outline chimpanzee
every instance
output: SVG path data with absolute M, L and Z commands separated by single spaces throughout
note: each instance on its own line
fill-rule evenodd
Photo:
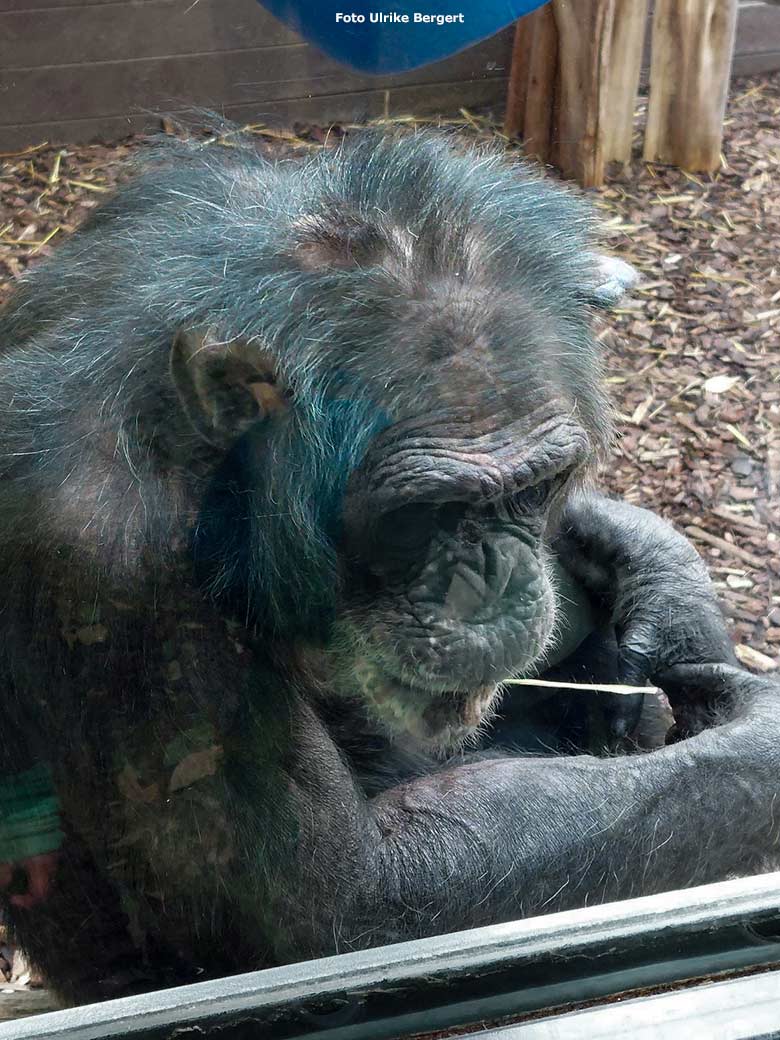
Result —
M 52 257 L 29 273 L 0 318 L 0 673 L 3 685 L 1 871 L 8 913 L 22 943 L 66 1000 L 79 1001 L 685 885 L 761 868 L 777 840 L 772 814 L 780 762 L 775 686 L 738 669 L 704 568 L 693 549 L 661 519 L 588 490 L 588 476 L 609 446 L 610 427 L 592 318 L 631 278 L 624 268 L 597 260 L 588 208 L 531 171 L 436 134 L 367 134 L 307 159 L 270 162 L 242 139 L 170 141 Z M 573 673 L 663 684 L 684 739 L 644 755 L 519 755 L 478 741 L 498 707 L 501 681 L 556 666 L 594 628 Z M 563 581 L 584 598 L 582 611 L 568 609 Z

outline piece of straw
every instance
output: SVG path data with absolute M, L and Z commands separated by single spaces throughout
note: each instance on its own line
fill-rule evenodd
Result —
M 631 695 L 637 693 L 659 693 L 658 688 L 651 686 L 636 686 L 617 684 L 598 684 L 563 682 L 530 678 L 528 679 L 508 679 L 503 681 L 502 685 L 519 685 L 593 692 L 602 692 L 623 695 Z

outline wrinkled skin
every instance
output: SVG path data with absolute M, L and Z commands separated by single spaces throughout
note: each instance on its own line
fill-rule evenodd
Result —
M 27 892 L 7 892 L 8 912 L 23 944 L 67 1000 L 79 1001 L 711 880 L 764 866 L 776 839 L 771 807 L 777 787 L 776 687 L 738 669 L 706 574 L 694 551 L 671 527 L 645 512 L 583 490 L 611 434 L 592 320 L 634 277 L 593 253 L 589 217 L 578 203 L 533 176 L 424 136 L 367 139 L 301 166 L 266 164 L 249 148 L 175 143 L 30 277 L 0 318 L 0 564 L 5 590 L 0 625 L 0 674 L 9 695 L 0 745 L 6 775 L 50 764 L 65 840 L 42 861 L 7 862 L 0 883 L 27 871 Z M 489 719 L 523 702 L 519 691 L 500 707 L 501 681 L 551 666 L 568 622 L 557 556 L 597 618 L 602 649 L 555 663 L 555 675 L 663 682 L 685 740 L 643 756 L 519 757 L 508 752 L 513 726 L 490 746 Z
M 346 601 L 347 622 L 336 624 L 336 637 L 345 650 L 336 659 L 334 691 L 370 704 L 375 716 L 391 730 L 409 732 L 423 742 L 435 741 L 448 747 L 473 730 L 493 703 L 499 681 L 514 673 L 524 673 L 542 656 L 553 630 L 556 609 L 545 538 L 549 514 L 588 451 L 586 434 L 577 425 L 555 417 L 540 437 L 539 422 L 513 423 L 501 415 L 500 437 L 485 436 L 476 444 L 456 440 L 448 423 L 438 430 L 402 429 L 391 428 L 370 452 L 346 500 L 346 510 L 362 516 L 361 498 L 374 495 L 365 485 L 392 487 L 392 470 L 404 473 L 403 497 L 408 503 L 393 509 L 368 529 L 359 526 L 351 543 L 359 548 L 358 564 L 345 584 L 346 594 L 367 584 L 367 596 Z M 534 442 L 548 436 L 543 452 L 533 456 Z M 450 473 L 443 475 L 444 460 L 452 460 Z M 512 445 L 507 453 L 499 440 Z M 416 445 L 425 437 L 424 452 Z

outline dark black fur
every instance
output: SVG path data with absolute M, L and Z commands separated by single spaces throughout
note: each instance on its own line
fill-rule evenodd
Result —
M 737 669 L 702 563 L 683 539 L 648 513 L 576 491 L 606 448 L 610 431 L 591 312 L 616 292 L 592 249 L 589 215 L 579 202 L 531 174 L 436 136 L 368 137 L 304 163 L 268 164 L 244 143 L 168 143 L 145 170 L 21 286 L 0 319 L 0 575 L 0 673 L 6 695 L 1 743 L 5 774 L 50 763 L 65 835 L 42 898 L 9 908 L 22 942 L 68 1000 L 86 999 L 687 884 L 759 868 L 775 839 L 771 814 L 778 760 L 774 690 Z M 694 734 L 715 714 L 736 720 L 644 757 L 550 759 L 462 753 L 497 708 L 496 685 L 542 666 L 567 615 L 550 570 L 554 551 L 591 595 L 600 620 L 620 637 L 606 657 L 558 663 L 558 674 L 638 681 L 684 663 L 706 667 L 667 678 L 681 727 Z

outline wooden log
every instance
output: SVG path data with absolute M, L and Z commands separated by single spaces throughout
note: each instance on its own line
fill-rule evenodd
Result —
M 720 164 L 722 130 L 736 31 L 738 0 L 655 0 L 652 37 L 649 105 L 644 154 L 646 160 L 673 164 L 692 171 L 714 171 Z
M 510 78 L 508 84 L 504 131 L 507 136 L 514 137 L 523 133 L 528 81 L 528 65 L 533 39 L 534 14 L 518 19 L 515 29 L 512 52 Z
M 603 183 L 605 160 L 603 142 L 603 129 L 608 116 L 604 94 L 605 71 L 609 65 L 616 0 L 554 0 L 552 5 L 558 32 L 559 60 L 559 86 L 556 135 L 558 164 L 564 176 L 574 178 L 583 186 L 598 186 Z
M 605 162 L 615 161 L 625 165 L 630 162 L 632 151 L 635 110 L 641 71 L 644 42 L 648 19 L 648 0 L 616 0 L 612 25 L 612 34 L 609 48 L 610 60 L 608 66 L 604 71 L 605 82 L 603 103 L 600 107 L 603 156 Z
M 647 0 L 557 0 L 521 20 L 516 29 L 505 128 L 508 135 L 523 134 L 527 154 L 559 165 L 563 173 L 588 187 L 602 184 L 605 162 L 615 159 L 625 163 L 630 159 L 635 101 L 639 80 L 643 42 L 647 16 Z
M 526 154 L 545 162 L 551 160 L 553 128 L 553 116 L 556 106 L 556 88 L 558 61 L 558 39 L 554 14 L 551 6 L 547 5 L 534 13 L 533 35 L 528 58 L 527 80 L 523 124 L 523 137 Z
M 640 75 L 643 45 L 647 18 L 647 0 L 553 0 L 559 42 L 559 84 L 557 106 L 557 160 L 563 174 L 575 178 L 584 186 L 600 186 L 603 182 L 606 163 L 613 160 L 627 163 L 631 157 L 635 105 Z

